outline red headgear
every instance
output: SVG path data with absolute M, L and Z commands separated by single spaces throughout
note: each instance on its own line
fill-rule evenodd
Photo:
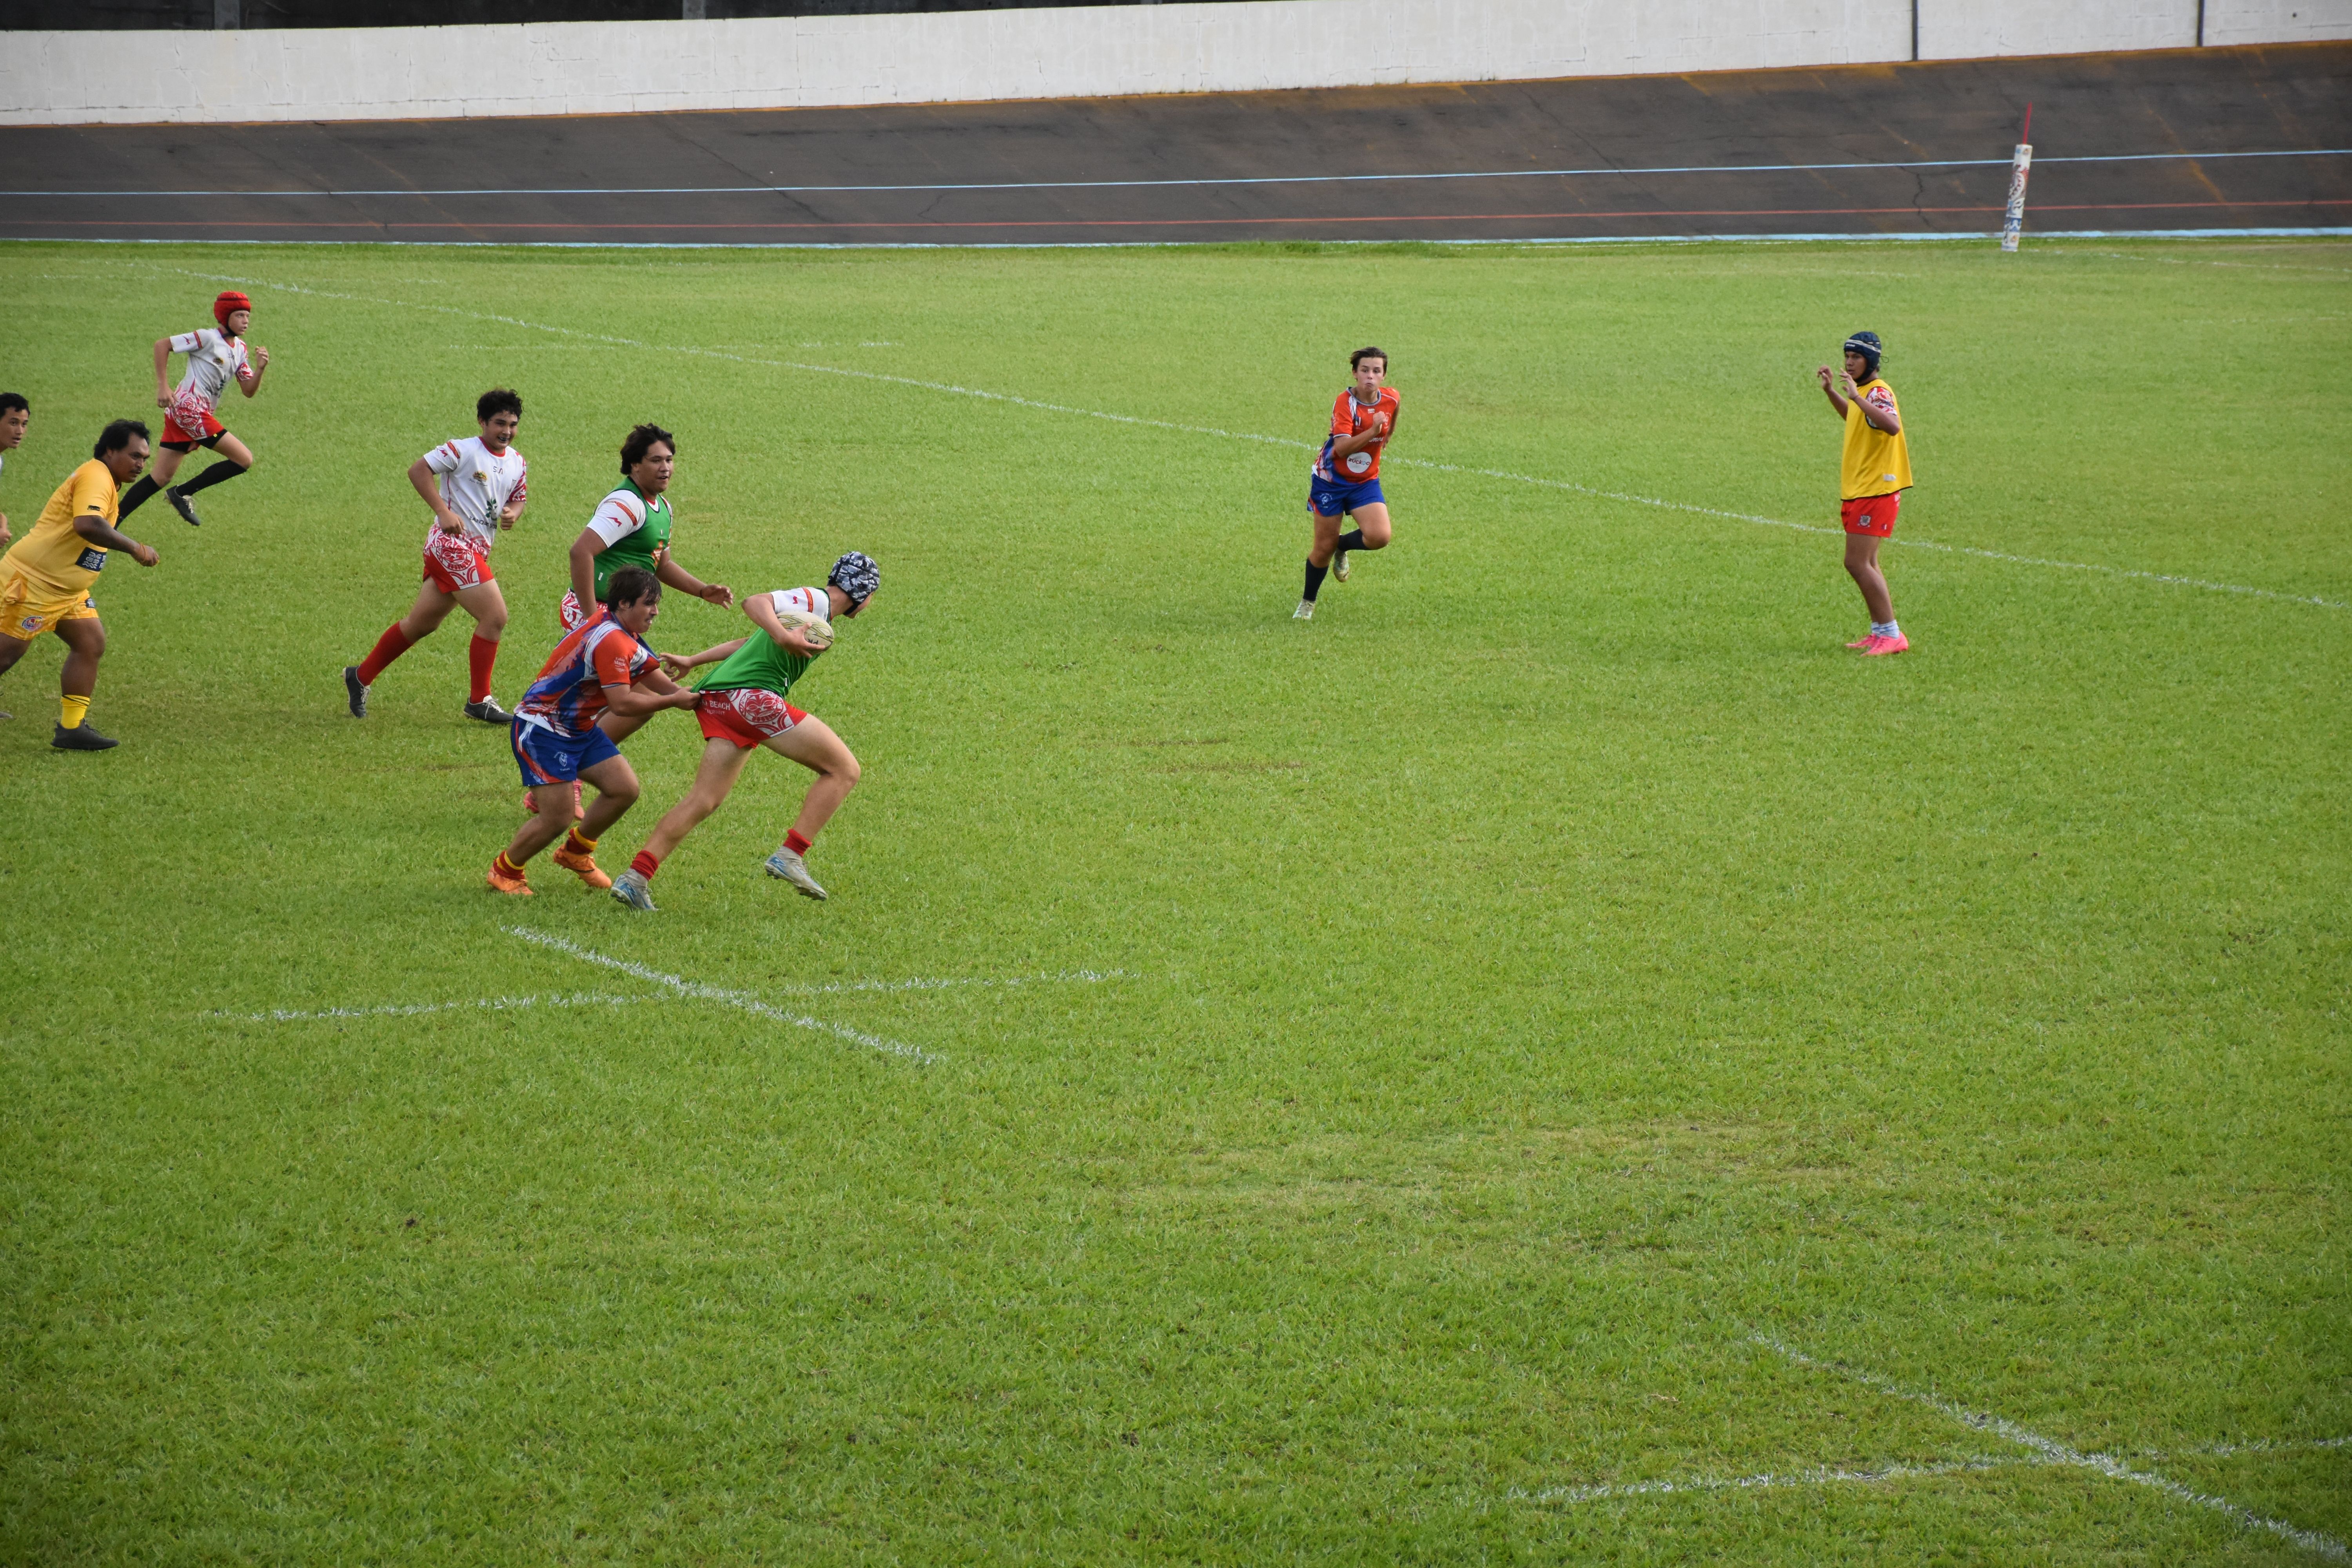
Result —
M 247 294 L 235 290 L 224 290 L 216 299 L 214 305 L 214 312 L 216 321 L 225 329 L 229 315 L 238 310 L 251 310 L 252 302 Z

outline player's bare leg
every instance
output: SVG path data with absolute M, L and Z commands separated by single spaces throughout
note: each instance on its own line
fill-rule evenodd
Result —
M 811 843 L 859 781 L 861 771 L 857 760 L 839 737 L 819 720 L 808 718 L 764 742 L 765 747 L 818 773 L 784 842 L 765 863 L 769 873 L 791 883 L 805 895 L 821 900 L 828 896 L 807 871 L 803 857 Z
M 1844 566 L 1863 595 L 1872 624 L 1871 634 L 1847 647 L 1870 655 L 1906 651 L 1909 646 L 1897 628 L 1889 589 L 1878 561 L 1880 536 L 1863 534 L 1847 534 L 1845 540 Z
M 84 719 L 94 690 L 100 664 L 107 645 L 103 624 L 94 616 L 59 622 L 55 632 L 68 648 L 60 675 L 61 719 L 52 741 L 53 747 L 63 750 L 101 750 L 113 748 L 118 742 L 97 732 Z
M 614 885 L 614 897 L 630 907 L 647 911 L 655 910 L 648 886 L 652 874 L 685 837 L 722 805 L 738 781 L 751 752 L 724 739 L 708 739 L 693 784 L 688 795 L 661 817 L 637 857 Z
M 5 674 L 18 662 L 29 643 L 13 637 L 0 635 L 0 674 Z M 13 719 L 13 713 L 0 712 L 0 719 Z
M 596 800 L 580 816 L 573 815 L 579 793 L 574 783 L 562 782 L 534 786 L 530 792 L 535 812 L 526 818 L 492 869 L 489 885 L 508 892 L 528 892 L 520 873 L 530 858 L 562 837 L 566 841 L 557 854 L 557 862 L 581 875 L 593 888 L 611 885 L 592 862 L 595 839 L 635 804 L 642 790 L 626 759 L 613 756 L 582 772 L 580 778 L 598 791 Z

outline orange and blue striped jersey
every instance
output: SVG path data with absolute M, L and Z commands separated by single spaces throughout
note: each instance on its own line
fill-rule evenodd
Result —
M 566 636 L 552 653 L 540 675 L 515 707 L 516 717 L 570 736 L 582 735 L 593 726 L 607 706 L 604 687 L 627 687 L 656 662 L 655 657 L 604 610 L 601 610 Z

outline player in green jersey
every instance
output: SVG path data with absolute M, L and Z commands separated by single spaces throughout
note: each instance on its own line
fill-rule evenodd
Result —
M 576 627 L 603 598 L 614 573 L 632 564 L 654 572 L 664 585 L 728 609 L 735 603 L 732 590 L 724 584 L 704 584 L 675 562 L 669 549 L 674 515 L 666 493 L 675 470 L 675 437 L 650 422 L 633 428 L 620 451 L 623 483 L 606 496 L 570 550 L 571 587 L 562 605 L 562 626 L 566 632 Z
M 665 665 L 674 676 L 706 664 L 718 667 L 698 684 L 703 699 L 697 713 L 708 741 L 689 794 L 661 818 L 645 846 L 611 889 L 614 898 L 633 909 L 653 910 L 648 884 L 664 858 L 728 798 L 752 749 L 762 745 L 817 773 L 785 842 L 765 861 L 765 870 L 814 900 L 828 897 L 808 870 L 803 858 L 813 840 L 860 779 L 858 761 L 831 728 L 787 701 L 788 691 L 832 641 L 832 624 L 858 615 L 879 588 L 878 568 L 869 557 L 853 551 L 836 561 L 824 587 L 785 590 L 750 597 L 743 607 L 759 632 L 683 658 L 665 657 Z

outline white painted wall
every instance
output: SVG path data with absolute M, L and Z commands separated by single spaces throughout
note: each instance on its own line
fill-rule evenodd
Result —
M 1229 0 L 1225 2 L 897 16 L 457 27 L 146 32 L 0 32 L 0 124 L 384 119 L 762 108 L 1115 95 L 1677 72 L 1895 60 L 1910 58 L 1912 0 Z M 1921 56 L 1932 58 L 2178 47 L 2193 43 L 2197 0 L 1919 0 Z M 2207 0 L 2209 44 L 2352 37 L 2352 0 Z

